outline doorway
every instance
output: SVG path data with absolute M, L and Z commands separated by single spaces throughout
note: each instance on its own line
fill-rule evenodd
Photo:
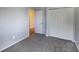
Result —
M 34 8 L 29 8 L 29 35 L 36 34 L 34 33 L 43 34 L 45 35 L 46 33 L 46 12 L 45 8 L 39 7 L 40 8 L 36 7 Z
M 35 33 L 35 9 L 33 8 L 29 8 L 29 35 L 31 35 Z

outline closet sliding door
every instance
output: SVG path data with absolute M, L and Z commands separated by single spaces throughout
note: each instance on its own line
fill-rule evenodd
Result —
M 74 37 L 74 8 L 47 8 L 46 12 L 47 10 L 47 35 L 49 36 L 56 37 L 64 39 L 71 40 L 73 41 Z

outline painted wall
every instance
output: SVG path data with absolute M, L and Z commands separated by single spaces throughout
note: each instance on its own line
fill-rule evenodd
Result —
M 13 8 L 9 7 L 7 7 L 1 8 L 0 6 L 0 51 L 16 43 L 17 42 L 18 42 L 24 39 L 25 38 L 27 38 L 29 34 L 28 31 L 29 33 L 28 28 L 29 30 L 28 23 L 29 23 L 28 20 L 28 8 L 17 8 L 11 7 Z
M 45 23 L 46 19 L 46 13 L 45 15 L 46 11 L 45 13 L 45 8 L 42 8 L 38 7 L 40 8 L 36 8 L 36 12 L 35 23 L 35 31 L 36 33 L 45 34 L 46 32 L 46 21 Z
M 79 7 L 78 7 L 76 8 L 75 9 L 75 29 L 76 27 L 75 32 L 75 40 L 78 48 L 79 50 Z
M 34 28 L 35 26 L 35 12 L 34 8 L 29 8 L 29 14 L 30 24 L 30 28 Z
M 51 36 L 60 38 L 68 40 L 74 41 L 75 34 L 74 36 L 75 32 L 73 31 L 75 31 L 74 26 L 75 25 L 74 20 L 74 8 L 62 8 L 56 9 L 58 8 L 55 9 L 51 8 L 47 8 L 47 36 Z

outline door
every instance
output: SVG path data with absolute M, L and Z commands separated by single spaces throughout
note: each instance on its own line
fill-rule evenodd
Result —
M 47 11 L 47 35 L 60 38 L 69 40 L 73 40 L 74 27 L 73 23 L 74 25 L 74 9 L 72 8 L 62 8 L 58 9 L 48 8 Z

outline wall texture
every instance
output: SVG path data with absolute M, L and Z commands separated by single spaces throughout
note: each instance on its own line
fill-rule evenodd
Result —
M 20 41 L 27 37 L 28 37 L 29 33 L 28 32 L 28 22 L 29 24 L 28 19 L 28 9 L 26 8 L 14 8 L 8 7 L 10 8 L 6 7 L 8 8 L 5 7 L 5 8 L 0 7 L 0 51 L 14 44 L 15 43 Z
M 74 30 L 75 32 L 74 24 L 75 26 L 74 19 L 74 8 L 61 8 L 57 9 L 59 8 L 52 9 L 54 8 L 47 8 L 47 35 L 50 36 L 56 37 L 69 40 L 74 41 L 75 34 Z

